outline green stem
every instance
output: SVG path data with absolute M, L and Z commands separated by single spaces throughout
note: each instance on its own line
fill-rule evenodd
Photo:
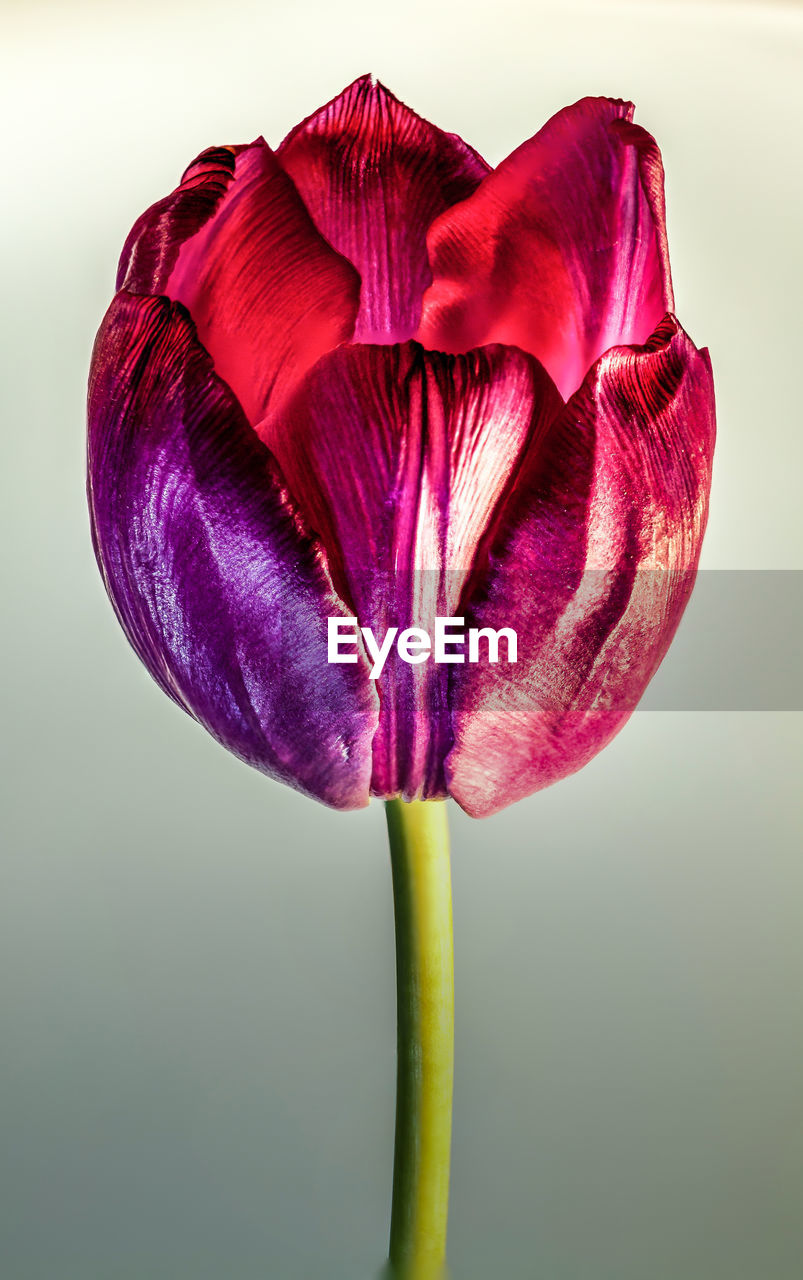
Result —
M 446 803 L 442 801 L 406 802 L 394 799 L 386 804 L 392 871 L 396 934 L 398 1056 L 396 1126 L 390 1248 L 391 1274 L 409 1280 L 434 1280 L 444 1274 L 448 1206 L 453 1076 L 454 985 L 451 887 Z

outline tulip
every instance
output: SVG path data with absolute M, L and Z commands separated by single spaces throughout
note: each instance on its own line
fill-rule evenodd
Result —
M 116 290 L 94 347 L 89 394 L 88 490 L 95 550 L 108 594 L 132 646 L 163 689 L 226 747 L 254 767 L 337 809 L 364 806 L 372 795 L 388 799 L 399 939 L 400 1100 L 394 1208 L 396 1255 L 408 1257 L 440 1228 L 413 1218 L 426 1205 L 445 1222 L 450 1089 L 451 909 L 447 880 L 428 863 L 430 801 L 450 795 L 470 814 L 483 817 L 577 770 L 626 722 L 671 642 L 691 591 L 706 521 L 714 432 L 713 386 L 707 352 L 696 348 L 673 315 L 660 153 L 625 101 L 589 97 L 560 112 L 494 170 L 465 142 L 421 119 L 367 76 L 297 126 L 275 152 L 264 142 L 209 149 L 190 165 L 178 187 L 137 219 L 122 252 Z M 505 629 L 517 638 L 516 661 L 433 659 L 425 645 L 445 618 L 482 637 Z M 342 660 L 330 661 L 326 637 L 352 628 L 353 647 Z M 370 648 L 391 636 L 380 664 Z
M 366 76 L 293 130 L 275 153 L 264 141 L 203 152 L 176 190 L 139 217 L 123 249 L 116 294 L 96 340 L 89 397 L 89 496 L 96 553 L 109 595 L 132 645 L 163 689 L 232 751 L 255 767 L 337 808 L 361 807 L 373 796 L 452 797 L 473 816 L 486 815 L 578 769 L 623 725 L 667 650 L 691 589 L 706 519 L 714 425 L 711 367 L 674 319 L 659 152 L 624 101 L 590 97 L 563 111 L 493 170 L 463 141 L 425 122 Z M 376 634 L 454 615 L 477 627 L 514 628 L 520 638 L 517 664 L 388 662 L 378 682 L 362 645 L 356 663 L 327 662 L 327 619 L 354 616 Z

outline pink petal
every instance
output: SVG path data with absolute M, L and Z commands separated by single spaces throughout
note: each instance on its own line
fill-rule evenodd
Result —
M 370 626 L 379 640 L 389 627 L 420 627 L 432 635 L 435 616 L 452 616 L 479 553 L 480 541 L 523 451 L 532 448 L 563 405 L 541 366 L 521 351 L 491 347 L 456 358 L 429 352 L 410 342 L 399 346 L 344 345 L 317 364 L 280 424 L 273 420 L 266 436 L 281 465 L 291 491 L 303 498 L 305 515 L 326 546 L 333 580 L 363 626 Z M 429 661 L 412 667 L 393 654 L 379 680 L 380 724 L 374 743 L 373 794 L 425 796 L 444 794 L 443 759 L 452 739 L 445 690 L 449 667 Z
M 626 721 L 667 650 L 691 591 L 706 522 L 715 429 L 713 387 L 707 352 L 697 350 L 672 316 L 667 316 L 644 348 L 611 350 L 599 360 L 546 437 L 542 447 L 532 452 L 501 515 L 487 580 L 462 607 L 469 626 L 514 627 L 520 636 L 518 664 L 455 666 L 450 693 L 455 741 L 445 766 L 449 791 L 474 817 L 487 815 L 577 770 L 599 751 Z
M 159 685 L 230 750 L 255 767 L 337 808 L 367 804 L 372 740 L 378 717 L 377 697 L 364 665 L 327 664 L 327 618 L 345 613 L 326 572 L 321 547 L 305 533 L 299 512 L 292 507 L 273 458 L 255 435 L 229 388 L 217 377 L 183 307 L 164 298 L 122 294 L 114 299 L 95 342 L 89 394 L 88 491 L 94 543 L 105 585 L 130 642 Z
M 427 237 L 434 282 L 425 295 L 418 338 L 426 347 L 459 352 L 489 342 L 513 343 L 532 353 L 544 364 L 564 398 L 575 392 L 592 363 L 612 345 L 644 343 L 673 302 L 666 243 L 662 169 L 659 150 L 651 136 L 632 122 L 633 104 L 602 98 L 586 98 L 559 113 L 488 175 L 471 198 L 440 216 Z
M 444 133 L 415 114 L 383 87 L 365 75 L 291 132 L 276 154 L 292 178 L 322 235 L 359 270 L 362 281 L 360 308 L 353 341 L 390 343 L 411 338 L 419 322 L 422 295 L 431 280 L 426 247 L 426 231 L 436 216 L 471 194 L 489 169 L 483 160 L 456 135 Z

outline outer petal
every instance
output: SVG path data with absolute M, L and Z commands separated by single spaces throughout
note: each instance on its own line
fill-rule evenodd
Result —
M 233 180 L 236 157 L 243 147 L 214 147 L 206 150 L 187 168 L 178 187 L 143 213 L 134 225 L 126 240 L 119 262 L 116 287 L 133 293 L 164 294 L 182 244 L 198 232 L 213 215 Z
M 317 364 L 271 442 L 292 492 L 303 496 L 305 513 L 328 549 L 334 578 L 362 626 L 370 627 L 380 641 L 388 628 L 420 627 L 433 635 L 435 616 L 453 616 L 479 544 L 522 453 L 533 446 L 563 405 L 545 371 L 530 357 L 515 349 L 489 348 L 459 357 L 442 356 L 410 343 L 392 347 L 344 346 Z M 379 681 L 381 716 L 374 747 L 373 793 L 381 795 L 430 796 L 444 793 L 443 759 L 452 739 L 445 693 L 448 667 L 430 661 L 409 666 L 393 652 Z
M 283 167 L 290 174 L 319 230 L 333 246 L 356 266 L 362 279 L 360 310 L 354 334 L 354 341 L 390 343 L 411 338 L 419 322 L 422 294 L 431 281 L 425 238 L 430 223 L 447 208 L 470 195 L 488 171 L 488 165 L 457 136 L 442 132 L 407 108 L 384 87 L 365 75 L 291 132 L 277 153 Z
M 474 817 L 489 814 L 577 770 L 599 751 L 626 721 L 667 650 L 692 588 L 706 519 L 715 428 L 713 388 L 707 352 L 698 351 L 670 315 L 643 348 L 610 350 L 594 367 L 525 469 L 503 512 L 486 582 L 464 607 L 471 625 L 517 628 L 519 636 L 519 664 L 455 667 L 450 695 L 456 743 L 445 765 L 450 793 Z
M 268 451 L 260 444 L 227 386 L 215 374 L 183 307 L 165 299 L 120 294 L 114 299 L 96 340 L 89 393 L 89 500 L 96 552 L 109 595 L 132 645 L 161 686 L 225 746 L 259 769 L 331 805 L 344 809 L 367 803 L 371 739 L 377 722 L 377 699 L 364 666 L 328 666 L 326 659 L 326 618 L 344 612 L 322 564 L 320 549 L 303 531 Z
M 664 314 L 673 307 L 665 229 L 663 174 L 659 150 L 651 136 L 632 122 L 633 104 L 602 98 L 587 98 L 555 115 L 537 135 L 517 149 L 485 179 L 473 196 L 435 221 L 428 238 L 434 282 L 425 297 L 418 339 L 427 347 L 459 352 L 487 342 L 513 343 L 534 354 L 547 368 L 565 398 L 575 392 L 592 363 L 614 344 L 644 343 Z
M 292 182 L 262 138 L 248 147 L 208 150 L 190 167 L 176 191 L 142 215 L 129 236 L 120 263 L 117 285 L 136 293 L 163 294 L 186 305 L 194 319 L 200 339 L 214 360 L 216 371 L 229 383 L 253 425 L 265 414 L 269 402 L 276 409 L 312 364 L 323 354 L 352 336 L 359 300 L 358 272 L 319 235 Z

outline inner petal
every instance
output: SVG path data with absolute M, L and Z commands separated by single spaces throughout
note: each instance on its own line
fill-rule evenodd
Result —
M 422 296 L 431 280 L 426 244 L 427 229 L 436 217 L 471 194 L 488 171 L 488 165 L 456 135 L 443 132 L 410 110 L 383 86 L 365 75 L 291 132 L 276 154 L 293 181 L 323 236 L 358 269 L 363 283 L 354 341 L 392 343 L 410 338 L 418 325 Z

